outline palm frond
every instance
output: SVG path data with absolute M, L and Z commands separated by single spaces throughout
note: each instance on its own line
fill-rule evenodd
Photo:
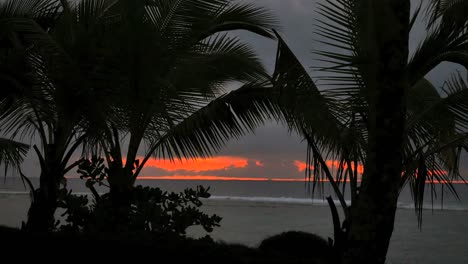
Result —
M 401 186 L 405 186 L 408 181 L 415 201 L 415 208 L 417 212 L 419 224 L 421 224 L 423 204 L 428 181 L 430 184 L 432 201 L 437 194 L 433 184 L 438 183 L 447 184 L 449 190 L 457 197 L 452 181 L 458 179 L 463 179 L 459 173 L 459 166 L 461 154 L 460 150 L 467 147 L 468 114 L 468 87 L 463 77 L 459 74 L 455 74 L 446 84 L 443 89 L 446 94 L 440 95 L 436 88 L 427 80 L 419 81 L 410 91 L 408 98 L 408 119 L 406 129 L 406 139 L 404 147 L 405 169 Z
M 272 36 L 270 29 L 278 27 L 277 19 L 266 9 L 250 4 L 241 3 L 236 4 L 231 1 L 223 0 L 178 0 L 174 1 L 160 0 L 154 0 L 148 2 L 145 8 L 148 20 L 152 22 L 161 35 L 169 36 L 179 38 L 184 38 L 190 42 L 203 40 L 205 38 L 220 32 L 236 30 L 246 30 L 256 34 L 271 38 Z M 188 32 L 187 36 L 183 35 Z
M 0 162 L 5 168 L 5 177 L 9 168 L 18 169 L 22 162 L 29 149 L 29 146 L 23 143 L 18 142 L 8 139 L 0 138 Z
M 463 33 L 456 31 L 443 28 L 439 26 L 436 29 L 429 33 L 425 40 L 421 43 L 412 57 L 409 63 L 408 68 L 411 86 L 415 84 L 442 62 L 452 62 L 460 65 L 468 69 L 468 31 Z
M 226 82 L 232 81 L 249 82 L 263 80 L 268 78 L 266 71 L 252 48 L 241 42 L 236 38 L 222 34 L 205 40 L 196 49 L 194 53 L 188 53 L 177 61 L 173 71 L 169 74 L 171 82 L 178 90 L 196 91 L 200 92 L 204 95 L 213 96 L 221 93 L 218 89 L 223 87 Z
M 158 140 L 154 141 L 145 159 L 141 164 L 136 174 L 137 175 L 151 155 L 158 157 L 167 157 L 171 159 L 193 158 L 198 157 L 209 156 L 220 149 L 228 140 L 238 138 L 246 133 L 251 132 L 257 127 L 263 124 L 265 120 L 272 119 L 280 120 L 283 117 L 276 101 L 277 97 L 267 83 L 249 83 L 236 90 L 222 96 L 214 100 L 190 115 L 161 135 Z
M 354 192 L 357 182 L 357 163 L 362 162 L 364 158 L 361 150 L 366 144 L 366 127 L 361 126 L 351 112 L 352 108 L 348 108 L 346 101 L 344 103 L 338 99 L 349 96 L 347 89 L 341 88 L 321 92 L 281 37 L 277 35 L 279 42 L 276 67 L 273 78 L 274 88 L 279 94 L 279 104 L 290 127 L 306 138 L 308 146 L 306 177 L 312 182 L 312 193 L 316 190 L 318 183 L 328 180 L 333 186 L 345 209 L 346 205 L 339 189 L 341 182 L 344 191 L 346 182 L 350 180 Z M 325 161 L 329 159 L 341 161 L 334 176 Z
M 452 28 L 454 27 L 467 29 L 468 23 L 466 16 L 466 10 L 468 10 L 468 1 L 464 0 L 430 0 L 427 10 L 428 23 L 428 27 L 431 27 L 435 24 L 439 23 L 445 26 L 443 28 Z
M 8 0 L 0 2 L 0 18 L 13 17 L 26 17 L 38 19 L 42 20 L 48 18 L 56 17 L 61 5 L 59 0 L 20 0 L 22 1 L 14 0 Z
M 278 21 L 276 17 L 265 8 L 257 6 L 253 4 L 237 3 L 233 3 L 225 0 L 224 2 L 208 21 L 203 21 L 202 23 L 209 25 L 199 37 L 199 39 L 204 39 L 204 38 L 219 32 L 235 30 L 245 30 L 269 38 L 274 38 L 274 36 L 271 32 L 271 29 L 279 29 Z
M 275 118 L 280 119 L 280 114 L 279 110 L 274 102 L 274 98 L 271 89 L 266 88 L 264 83 L 256 84 L 247 84 L 238 89 L 216 99 L 204 107 L 192 114 L 167 132 L 161 148 L 158 155 L 181 158 L 187 158 L 210 155 L 224 145 L 227 140 L 233 138 L 237 138 L 252 130 L 262 124 L 266 119 Z
M 329 138 L 339 138 L 342 125 L 339 118 L 340 114 L 340 110 L 333 100 L 325 97 L 318 89 L 314 82 L 284 41 L 278 34 L 278 46 L 277 61 L 273 78 L 275 90 L 280 91 L 280 103 L 291 127 L 296 129 L 300 134 L 304 128 L 309 132 L 314 131 L 314 134 L 325 141 Z

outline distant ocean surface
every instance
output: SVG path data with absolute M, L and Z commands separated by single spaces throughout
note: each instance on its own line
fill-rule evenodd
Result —
M 311 193 L 312 186 L 304 182 L 286 182 L 264 181 L 214 181 L 192 180 L 188 181 L 182 180 L 137 180 L 137 185 L 158 187 L 164 190 L 178 192 L 182 191 L 186 188 L 193 188 L 199 185 L 206 187 L 210 187 L 211 199 L 216 200 L 226 200 L 299 204 L 306 204 L 327 205 L 325 197 L 331 195 L 335 197 L 332 193 L 331 186 L 326 183 L 321 187 L 317 185 L 313 197 Z M 426 187 L 424 205 L 424 209 L 445 210 L 468 211 L 468 185 L 462 184 L 453 184 L 458 195 L 458 198 L 453 195 L 447 186 L 441 184 L 437 184 L 432 187 L 428 184 Z M 28 192 L 20 178 L 15 178 L 6 178 L 0 182 L 0 194 L 19 194 Z M 89 191 L 85 186 L 84 180 L 72 178 L 67 180 L 67 188 L 78 194 L 89 193 Z M 402 192 L 399 199 L 398 207 L 408 209 L 414 208 L 414 205 L 409 188 L 407 186 Z M 32 179 L 34 186 L 38 186 L 38 179 Z M 99 192 L 106 192 L 106 188 L 101 188 Z

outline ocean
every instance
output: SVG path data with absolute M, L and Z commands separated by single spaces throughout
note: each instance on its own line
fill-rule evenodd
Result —
M 204 201 L 203 209 L 206 213 L 220 215 L 223 219 L 220 226 L 210 234 L 214 239 L 234 243 L 240 243 L 250 246 L 257 246 L 266 237 L 290 230 L 296 230 L 314 233 L 326 238 L 333 237 L 333 229 L 330 212 L 324 197 L 332 192 L 330 186 L 323 185 L 323 193 L 317 190 L 312 198 L 305 182 L 241 181 L 208 181 L 138 180 L 137 184 L 162 188 L 163 190 L 179 192 L 186 188 L 201 185 L 210 188 L 211 198 Z M 408 189 L 403 190 L 400 196 L 393 234 L 388 253 L 388 264 L 432 264 L 445 263 L 464 264 L 468 263 L 468 185 L 455 184 L 460 200 L 451 195 L 447 187 L 442 185 L 434 186 L 439 191 L 437 198 L 432 201 L 429 186 L 424 204 L 422 229 L 419 229 L 413 203 Z M 29 202 L 28 193 L 19 178 L 8 178 L 0 184 L 0 225 L 14 226 L 18 227 L 25 218 Z M 68 179 L 68 187 L 76 193 L 88 193 L 81 179 Z M 206 234 L 201 228 L 193 227 L 188 230 L 188 236 L 199 237 Z M 443 206 L 441 191 L 443 187 Z
M 220 181 L 192 180 L 188 181 L 184 180 L 137 180 L 137 185 L 157 187 L 170 192 L 180 192 L 187 188 L 194 188 L 198 185 L 210 188 L 211 199 L 216 200 L 233 200 L 259 202 L 268 202 L 298 204 L 304 204 L 327 205 L 325 198 L 330 195 L 336 199 L 330 185 L 326 183 L 320 186 L 316 186 L 313 192 L 313 186 L 307 182 L 247 181 Z M 440 210 L 449 210 L 468 211 L 468 184 L 453 184 L 457 194 L 456 197 L 448 187 L 442 184 L 426 185 L 425 198 L 423 205 L 423 209 Z M 28 192 L 20 178 L 5 178 L 0 185 L 0 193 L 26 193 Z M 78 194 L 89 193 L 91 192 L 85 187 L 85 181 L 77 178 L 69 178 L 67 181 L 67 188 Z M 398 204 L 398 208 L 410 209 L 414 209 L 414 204 L 409 187 L 407 187 L 401 192 Z M 349 191 L 345 190 L 345 198 L 349 204 Z M 32 179 L 34 186 L 38 185 L 38 179 Z M 106 192 L 105 186 L 97 190 L 101 192 Z M 335 202 L 339 207 L 339 202 Z

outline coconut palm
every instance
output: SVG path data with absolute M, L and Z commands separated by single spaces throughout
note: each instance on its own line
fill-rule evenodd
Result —
M 419 218 L 427 181 L 447 183 L 449 188 L 455 193 L 451 181 L 460 176 L 458 166 L 461 150 L 468 147 L 468 89 L 465 77 L 456 73 L 441 89 L 437 89 L 424 77 L 442 62 L 449 61 L 467 67 L 468 43 L 467 19 L 462 15 L 468 1 L 433 1 L 427 6 L 420 5 L 414 14 L 410 15 L 410 0 L 372 1 L 326 1 L 318 7 L 321 17 L 316 30 L 328 48 L 317 52 L 325 66 L 315 67 L 320 74 L 319 78 L 324 88 L 320 91 L 281 37 L 274 80 L 275 89 L 285 90 L 294 89 L 294 93 L 284 92 L 280 102 L 289 124 L 306 138 L 309 146 L 308 161 L 312 169 L 306 171 L 314 183 L 324 178 L 330 181 L 339 198 L 344 212 L 345 220 L 341 227 L 336 210 L 330 198 L 335 226 L 335 245 L 341 250 L 343 263 L 384 263 L 392 232 L 399 193 L 406 184 L 410 184 Z M 411 56 L 409 52 L 409 36 L 416 19 L 425 14 L 428 29 L 427 36 Z M 329 158 L 338 160 L 339 167 L 335 176 L 324 160 Z M 346 181 L 351 191 L 351 204 L 347 204 L 343 197 Z M 357 174 L 360 163 L 365 167 L 362 175 Z
M 110 80 L 114 89 L 111 95 L 113 116 L 102 121 L 105 125 L 100 136 L 96 137 L 105 154 L 109 168 L 108 175 L 111 196 L 116 206 L 128 203 L 128 195 L 147 160 L 154 154 L 162 154 L 166 157 L 191 157 L 208 154 L 225 141 L 218 138 L 219 133 L 229 137 L 241 134 L 259 124 L 255 120 L 247 118 L 237 119 L 227 102 L 242 104 L 237 95 L 251 93 L 255 88 L 251 85 L 246 85 L 238 92 L 225 96 L 211 104 L 209 108 L 203 107 L 223 93 L 223 87 L 230 81 L 250 82 L 266 79 L 267 74 L 252 49 L 235 37 L 222 33 L 228 30 L 242 29 L 267 37 L 273 37 L 270 28 L 277 26 L 274 18 L 265 9 L 246 4 L 237 4 L 231 1 L 221 0 L 186 0 L 184 1 L 119 1 L 109 13 L 113 14 L 113 23 L 119 25 L 112 28 L 113 58 L 108 62 L 118 74 Z M 216 106 L 223 119 L 210 120 L 208 110 Z M 140 163 L 138 155 L 144 144 L 147 148 Z M 193 129 L 204 130 L 205 134 L 197 134 Z M 247 108 L 252 111 L 260 106 L 252 105 Z M 204 125 L 217 130 L 202 129 Z
M 83 0 L 78 2 L 37 0 L 26 1 L 8 1 L 2 5 L 5 26 L 8 30 L 11 43 L 19 44 L 29 70 L 28 83 L 15 90 L 17 95 L 11 111 L 2 116 L 2 125 L 7 132 L 16 136 L 37 134 L 41 144 L 33 147 L 41 164 L 40 187 L 34 191 L 34 199 L 29 211 L 27 228 L 31 230 L 48 230 L 53 227 L 58 191 L 65 174 L 82 161 L 72 162 L 73 153 L 85 142 L 84 149 L 96 149 L 96 142 L 104 150 L 109 163 L 109 182 L 116 201 L 126 202 L 124 193 L 132 186 L 144 163 L 137 164 L 137 154 L 143 142 L 150 148 L 145 160 L 161 146 L 172 155 L 194 154 L 198 138 L 193 138 L 191 147 L 185 144 L 186 149 L 178 147 L 172 140 L 160 141 L 181 132 L 167 133 L 171 128 L 177 126 L 181 128 L 190 122 L 182 122 L 189 114 L 198 110 L 220 93 L 222 86 L 229 81 L 252 81 L 266 76 L 262 66 L 251 49 L 234 37 L 229 37 L 222 32 L 239 29 L 246 30 L 267 37 L 273 37 L 268 29 L 275 26 L 274 18 L 265 10 L 252 5 L 238 4 L 225 0 L 194 0 L 174 1 L 170 0 L 130 1 Z M 237 120 L 231 111 L 225 111 L 224 123 L 233 127 L 224 127 L 219 131 L 245 131 L 255 123 L 252 119 Z M 129 140 L 127 154 L 123 155 L 120 145 L 124 136 Z M 217 139 L 210 139 L 216 145 Z M 245 127 L 239 125 L 243 120 Z M 200 150 L 208 150 L 203 146 Z
M 86 111 L 92 110 L 88 83 L 91 75 L 86 72 L 98 60 L 100 56 L 82 56 L 81 52 L 96 55 L 95 51 L 82 44 L 86 41 L 91 45 L 96 43 L 97 38 L 89 38 L 89 32 L 84 25 L 86 21 L 82 17 L 81 24 L 72 19 L 71 14 L 64 13 L 60 1 L 33 0 L 29 1 L 8 1 L 1 4 L 2 24 L 6 30 L 4 36 L 13 52 L 9 52 L 20 58 L 17 73 L 22 74 L 13 85 L 9 86 L 15 96 L 8 109 L 2 117 L 2 125 L 6 133 L 20 138 L 37 136 L 41 144 L 33 147 L 38 158 L 41 170 L 39 188 L 32 190 L 33 198 L 26 227 L 31 230 L 42 231 L 50 229 L 54 224 L 54 215 L 59 185 L 64 179 L 64 175 L 79 164 L 79 161 L 71 162 L 72 156 L 86 136 L 85 128 L 88 120 L 84 118 Z M 16 66 L 16 64 L 9 62 L 7 67 Z M 2 105 L 7 105 L 8 101 L 3 100 Z

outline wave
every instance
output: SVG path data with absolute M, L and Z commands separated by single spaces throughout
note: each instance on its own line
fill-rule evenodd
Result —
M 314 199 L 302 198 L 280 197 L 253 197 L 231 196 L 212 196 L 208 199 L 211 200 L 227 200 L 240 201 L 255 202 L 276 203 L 297 204 L 324 205 L 328 205 L 327 201 L 324 199 Z M 339 201 L 335 199 L 335 203 L 339 203 Z
M 271 203 L 290 204 L 307 205 L 324 206 L 328 206 L 328 202 L 324 199 L 297 198 L 287 197 L 253 197 L 231 196 L 211 196 L 208 200 L 230 201 L 228 200 L 235 201 L 255 202 L 264 203 Z M 438 210 L 461 211 L 468 211 L 468 204 L 448 204 L 440 205 L 424 204 L 422 209 L 429 210 Z M 415 209 L 414 203 L 404 202 L 399 202 L 397 205 L 398 208 L 403 209 Z M 334 202 L 337 207 L 341 207 L 339 200 L 334 199 Z M 349 206 L 350 201 L 346 199 L 346 202 Z
M 207 200 L 222 201 L 241 201 L 248 202 L 269 203 L 288 204 L 305 205 L 324 206 L 328 206 L 328 202 L 324 199 L 297 198 L 289 197 L 259 197 L 237 196 L 212 196 Z M 468 211 L 468 204 L 461 204 L 447 203 L 442 206 L 439 204 L 435 205 L 429 204 L 423 204 L 423 209 L 428 210 L 437 210 L 460 211 Z M 10 191 L 0 190 L 0 196 L 21 196 L 31 194 L 27 191 Z M 410 202 L 398 202 L 397 207 L 401 209 L 415 209 L 414 203 Z M 75 195 L 86 195 L 91 196 L 92 194 L 88 192 L 74 192 Z M 339 200 L 334 199 L 334 202 L 337 207 L 341 207 Z M 350 201 L 346 199 L 346 202 L 349 206 Z

